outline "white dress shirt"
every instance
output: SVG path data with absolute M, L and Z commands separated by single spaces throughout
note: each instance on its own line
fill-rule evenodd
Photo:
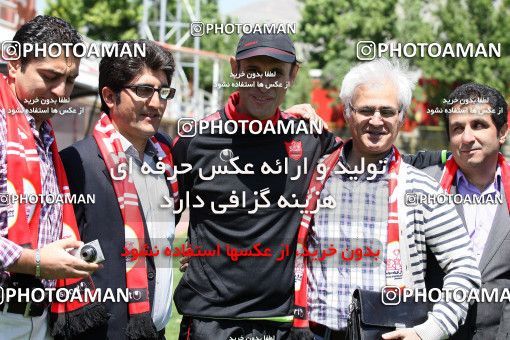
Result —
M 168 186 L 165 180 L 165 175 L 149 173 L 150 174 L 142 174 L 141 169 L 142 163 L 139 157 L 139 153 L 134 147 L 126 138 L 119 134 L 121 143 L 127 158 L 132 157 L 133 169 L 132 177 L 135 185 L 142 208 L 152 246 L 157 248 L 160 252 L 159 256 L 155 256 L 154 259 L 156 270 L 154 300 L 152 306 L 152 318 L 158 331 L 163 330 L 171 317 L 172 307 L 172 290 L 173 284 L 172 261 L 172 257 L 163 255 L 165 247 L 171 247 L 174 239 L 175 229 L 175 216 L 171 210 L 167 208 L 161 208 L 161 204 L 165 202 L 162 197 L 165 195 L 171 197 L 169 193 Z M 143 162 L 150 166 L 152 169 L 156 170 L 154 156 L 157 156 L 157 152 L 149 140 L 144 153 Z

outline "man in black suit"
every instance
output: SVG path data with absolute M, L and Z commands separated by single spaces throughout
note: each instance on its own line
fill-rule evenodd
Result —
M 128 56 L 103 58 L 100 64 L 99 87 L 103 113 L 92 135 L 63 150 L 61 156 L 68 175 L 71 193 L 95 194 L 95 204 L 75 204 L 75 211 L 81 236 L 84 243 L 98 239 L 106 260 L 103 269 L 95 273 L 94 278 L 97 288 L 130 290 L 130 301 L 106 302 L 106 307 L 111 316 L 107 327 L 97 330 L 92 334 L 87 334 L 87 338 L 108 339 L 164 339 L 164 330 L 171 314 L 172 275 L 171 258 L 167 256 L 131 258 L 121 256 L 125 246 L 133 242 L 142 248 L 144 243 L 162 250 L 166 246 L 171 246 L 175 228 L 175 217 L 171 210 L 161 208 L 164 196 L 173 197 L 172 186 L 167 180 L 167 176 L 156 171 L 149 173 L 141 169 L 156 169 L 156 164 L 167 155 L 170 142 L 167 137 L 157 132 L 168 101 L 173 97 L 175 90 L 169 87 L 175 66 L 172 55 L 152 42 L 142 41 L 117 42 L 133 50 L 135 44 L 145 44 L 145 57 Z M 119 179 L 111 165 L 118 165 L 120 160 L 130 164 L 132 171 L 123 179 Z
M 446 117 L 446 129 L 450 144 L 452 156 L 445 164 L 424 169 L 426 173 L 437 179 L 448 193 L 462 196 L 479 197 L 480 203 L 471 203 L 465 200 L 462 204 L 457 204 L 456 208 L 464 223 L 472 240 L 482 280 L 481 291 L 487 290 L 487 296 L 491 295 L 493 289 L 498 290 L 500 299 L 504 289 L 510 289 L 510 219 L 508 202 L 510 191 L 510 166 L 499 151 L 506 139 L 508 131 L 507 114 L 507 105 L 502 95 L 496 90 L 488 86 L 474 83 L 460 85 L 451 93 L 448 101 L 450 105 Z M 477 302 L 470 306 L 466 322 L 451 339 L 508 339 L 510 335 L 510 302 Z M 428 270 L 426 279 L 428 288 L 438 288 L 438 281 L 442 274 L 435 261 L 431 261 L 432 266 Z

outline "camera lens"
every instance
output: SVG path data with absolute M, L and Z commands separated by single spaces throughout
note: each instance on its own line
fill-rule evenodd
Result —
M 85 245 L 81 250 L 80 254 L 82 259 L 87 262 L 91 263 L 95 261 L 97 257 L 97 253 L 96 249 L 93 246 L 89 245 Z

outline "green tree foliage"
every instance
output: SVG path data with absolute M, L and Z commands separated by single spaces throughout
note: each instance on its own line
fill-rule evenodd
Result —
M 470 81 L 475 81 L 495 87 L 508 97 L 510 93 L 509 85 L 510 75 L 510 9 L 510 0 L 493 1 L 489 0 L 437 0 L 421 1 L 417 0 L 381 1 L 346 0 L 300 0 L 304 3 L 300 28 L 300 40 L 311 44 L 314 50 L 311 54 L 311 63 L 316 67 L 322 68 L 327 75 L 336 74 L 339 84 L 347 70 L 359 61 L 356 56 L 355 45 L 358 41 L 367 40 L 377 43 L 390 41 L 403 43 L 414 42 L 437 42 L 443 46 L 447 43 L 478 44 L 501 43 L 501 57 L 454 58 L 448 57 L 443 58 L 417 57 L 409 60 L 410 65 L 422 70 L 422 77 L 439 80 L 439 86 L 425 89 L 429 100 L 436 103 L 455 85 Z
M 133 39 L 138 38 L 138 26 L 142 18 L 142 0 L 48 0 L 47 5 L 46 14 L 56 16 L 68 21 L 82 33 L 95 40 L 107 41 Z
M 313 50 L 311 54 L 311 64 L 315 67 L 323 69 L 328 74 L 338 74 L 338 84 L 343 76 L 356 60 L 356 44 L 358 40 L 370 40 L 377 43 L 386 41 L 395 35 L 395 23 L 397 19 L 395 11 L 396 0 L 376 0 L 372 1 L 354 0 L 343 1 L 333 0 L 301 0 L 304 4 L 299 32 L 300 32 L 298 40 L 313 45 Z
M 282 108 L 285 109 L 295 104 L 308 103 L 310 102 L 310 94 L 312 90 L 312 86 L 309 75 L 310 70 L 310 66 L 306 63 L 301 65 L 296 78 L 294 82 L 287 92 Z
M 492 86 L 496 88 L 507 96 L 510 95 L 508 85 L 510 81 L 510 26 L 510 1 L 475 0 L 471 1 L 447 0 L 444 5 L 439 6 L 435 14 L 439 23 L 435 31 L 436 41 L 443 45 L 447 43 L 461 43 L 465 45 L 472 42 L 475 46 L 479 43 L 501 43 L 501 58 L 494 57 L 490 58 L 481 57 L 473 58 L 424 58 L 415 62 L 427 77 L 437 79 L 446 84 L 453 85 L 470 81 L 474 81 Z

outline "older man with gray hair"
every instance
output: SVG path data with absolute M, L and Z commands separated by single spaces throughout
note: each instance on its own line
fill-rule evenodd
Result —
M 344 339 L 352 293 L 357 288 L 379 292 L 387 285 L 416 290 L 425 289 L 426 249 L 430 248 L 446 274 L 443 280 L 445 289 L 469 291 L 480 287 L 480 275 L 469 238 L 454 205 L 419 201 L 409 202 L 408 195 L 417 193 L 430 197 L 442 193 L 439 184 L 423 172 L 404 162 L 394 144 L 410 104 L 415 83 L 410 74 L 397 63 L 384 59 L 379 59 L 353 67 L 343 80 L 340 96 L 346 108 L 346 117 L 352 137 L 343 147 L 322 159 L 319 166 L 326 175 L 322 181 L 312 181 L 309 194 L 322 186 L 320 200 L 332 195 L 336 202 L 336 209 L 319 209 L 315 216 L 303 217 L 303 221 L 310 222 L 311 233 L 308 242 L 308 250 L 312 253 L 334 246 L 338 251 L 326 261 L 307 261 L 308 301 L 310 328 L 317 339 Z M 461 302 L 443 297 L 433 307 L 425 322 L 412 328 L 401 328 L 383 335 L 383 339 L 444 339 L 456 332 L 466 318 L 468 302 Z

